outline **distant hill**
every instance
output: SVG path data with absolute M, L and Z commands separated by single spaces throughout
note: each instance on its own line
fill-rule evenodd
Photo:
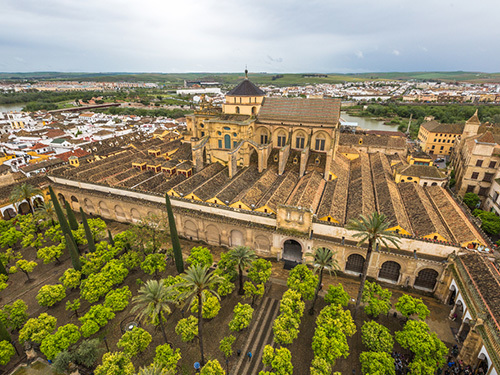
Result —
M 256 73 L 252 73 L 248 76 L 254 82 L 261 85 L 289 86 L 322 83 L 338 83 L 348 81 L 383 80 L 428 80 L 453 81 L 483 83 L 500 83 L 500 73 L 488 73 L 455 71 L 457 72 L 397 72 L 342 74 L 335 73 L 323 74 L 316 76 L 312 73 L 290 74 Z M 57 80 L 96 81 L 108 81 L 151 82 L 164 83 L 168 85 L 181 85 L 185 80 L 196 81 L 216 81 L 226 85 L 234 85 L 244 77 L 243 73 L 118 73 L 73 73 L 51 72 L 34 72 L 30 73 L 0 73 L 0 80 L 6 81 Z

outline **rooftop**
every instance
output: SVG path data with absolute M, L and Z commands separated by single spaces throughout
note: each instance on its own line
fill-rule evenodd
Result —
M 236 87 L 229 91 L 226 95 L 229 96 L 253 96 L 251 97 L 260 96 L 265 96 L 265 92 L 263 91 L 254 84 L 249 80 L 248 79 L 244 79 L 243 81 L 239 83 Z
M 331 98 L 313 99 L 266 97 L 261 108 L 257 118 L 259 122 L 273 121 L 297 123 L 302 124 L 312 124 L 337 125 L 339 121 L 341 103 L 340 99 Z

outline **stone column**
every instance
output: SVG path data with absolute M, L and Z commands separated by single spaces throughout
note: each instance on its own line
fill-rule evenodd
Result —
M 456 312 L 457 307 L 457 303 L 455 302 L 454 306 L 449 315 L 449 319 L 452 319 L 454 315 Z
M 457 333 L 457 337 L 458 339 L 461 335 L 465 326 L 465 324 L 469 324 L 465 322 L 465 318 L 462 322 L 460 327 Z
M 226 246 L 229 247 L 229 241 L 228 232 L 226 230 L 222 230 L 221 234 L 220 235 L 220 242 L 222 246 Z

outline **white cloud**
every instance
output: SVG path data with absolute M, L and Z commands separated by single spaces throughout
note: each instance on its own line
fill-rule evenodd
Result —
M 482 0 L 482 7 L 471 8 L 466 0 L 453 0 L 453 7 L 448 2 L 385 0 L 376 2 L 363 0 L 316 0 L 313 7 L 309 2 L 289 0 L 241 2 L 226 0 L 183 1 L 163 0 L 87 0 L 83 2 L 64 0 L 2 0 L 2 21 L 0 25 L 0 66 L 3 71 L 57 70 L 64 71 L 150 71 L 162 72 L 205 71 L 242 71 L 247 63 L 250 71 L 302 72 L 306 71 L 329 72 L 411 70 L 472 70 L 497 71 L 500 64 L 500 50 L 490 47 L 500 41 L 500 28 L 496 27 L 500 4 L 497 0 Z M 16 61 L 15 57 L 23 57 L 24 63 Z M 467 29 L 460 20 L 467 20 Z

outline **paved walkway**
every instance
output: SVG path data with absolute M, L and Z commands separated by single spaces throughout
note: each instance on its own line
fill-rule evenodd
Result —
M 263 368 L 262 359 L 263 350 L 266 344 L 273 345 L 273 331 L 272 329 L 273 323 L 279 312 L 279 300 L 272 298 L 264 297 L 259 308 L 259 314 L 247 341 L 237 362 L 233 369 L 231 369 L 230 373 L 252 375 L 257 374 Z M 252 352 L 252 356 L 249 360 L 248 353 Z

